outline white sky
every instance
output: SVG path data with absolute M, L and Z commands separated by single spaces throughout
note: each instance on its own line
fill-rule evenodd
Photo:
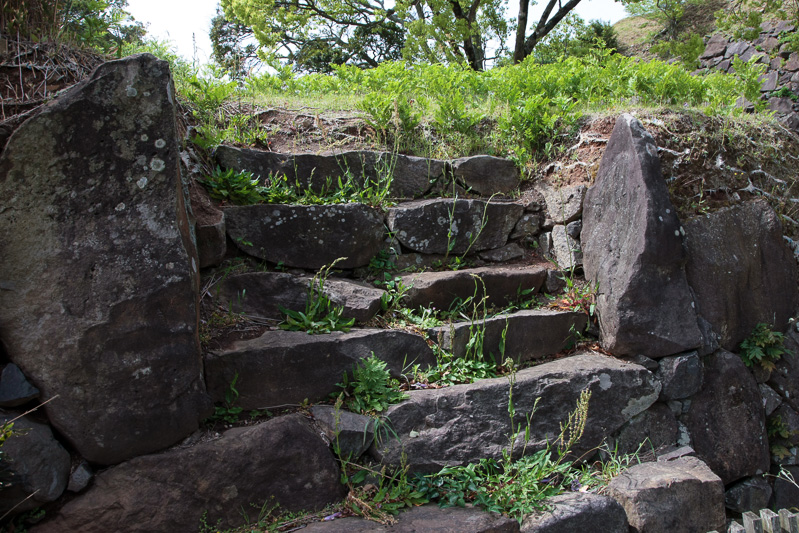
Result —
M 189 60 L 196 58 L 201 63 L 207 62 L 211 51 L 210 41 L 208 35 L 212 18 L 215 16 L 219 0 L 128 0 L 128 10 L 138 21 L 149 24 L 148 28 L 150 35 L 173 43 L 180 55 Z M 625 17 L 624 9 L 621 3 L 613 0 L 583 0 L 574 11 L 587 21 L 597 19 L 613 23 Z M 539 5 L 531 8 L 530 19 L 530 27 L 544 8 Z M 510 0 L 508 14 L 515 14 L 517 0 Z

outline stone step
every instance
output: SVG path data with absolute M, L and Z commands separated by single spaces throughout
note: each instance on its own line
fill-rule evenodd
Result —
M 446 350 L 458 357 L 466 357 L 469 350 L 468 343 L 473 336 L 483 334 L 481 354 L 472 354 L 484 358 L 493 358 L 499 364 L 505 357 L 512 357 L 517 363 L 551 356 L 566 349 L 575 342 L 588 325 L 588 316 L 582 312 L 561 311 L 550 309 L 537 309 L 520 311 L 473 322 L 464 321 L 429 329 L 428 336 Z
M 305 309 L 309 288 L 313 278 L 309 276 L 298 276 L 281 272 L 251 272 L 228 276 L 216 283 L 209 291 L 214 302 L 223 308 L 235 313 L 243 313 L 248 316 L 281 321 L 285 315 L 280 311 L 281 306 L 290 310 L 301 311 Z M 352 318 L 361 323 L 369 321 L 381 310 L 381 297 L 386 292 L 366 283 L 340 278 L 331 277 L 324 281 L 323 293 L 336 305 L 343 309 L 342 316 L 346 318 Z
M 444 508 L 431 504 L 400 511 L 395 524 L 386 525 L 356 517 L 350 517 L 309 524 L 301 530 L 305 533 L 365 533 L 369 532 L 386 533 L 407 533 L 424 532 L 447 533 L 516 533 L 520 531 L 518 521 L 496 513 L 489 513 L 477 507 L 463 508 L 456 507 Z
M 345 258 L 336 265 L 340 268 L 352 268 L 364 266 L 379 252 L 385 239 L 383 215 L 380 211 L 362 204 L 353 203 L 315 206 L 272 204 L 227 207 L 224 211 L 227 234 L 244 253 L 273 263 L 282 263 L 287 266 L 316 270 L 340 258 Z
M 285 154 L 224 146 L 219 146 L 215 154 L 217 162 L 222 168 L 249 171 L 265 180 L 270 176 L 286 176 L 289 182 L 320 192 L 327 183 L 336 183 L 339 178 L 346 178 L 348 174 L 360 183 L 370 182 L 374 184 L 384 183 L 387 178 L 391 178 L 390 197 L 411 199 L 424 197 L 434 186 L 438 190 L 446 190 L 452 180 L 469 192 L 485 196 L 508 193 L 518 188 L 520 183 L 519 168 L 510 160 L 484 155 L 475 156 L 446 161 L 384 152 L 362 151 L 351 151 L 330 155 L 306 154 Z
M 388 209 L 387 225 L 394 238 L 406 248 L 413 251 L 428 254 L 440 254 L 461 255 L 500 248 L 506 244 L 510 235 L 522 216 L 524 208 L 521 204 L 507 201 L 488 201 L 482 200 L 450 198 L 412 201 L 404 203 Z
M 312 335 L 299 331 L 270 330 L 253 339 L 237 341 L 228 347 L 205 355 L 204 360 L 207 392 L 215 402 L 223 402 L 233 380 L 238 394 L 235 405 L 246 410 L 258 409 L 287 404 L 300 404 L 306 400 L 312 403 L 327 400 L 330 394 L 339 390 L 336 384 L 342 381 L 344 373 L 350 373 L 356 363 L 372 354 L 386 362 L 392 376 L 398 377 L 413 364 L 419 364 L 423 368 L 435 364 L 435 355 L 421 336 L 398 330 L 361 329 L 348 332 Z
M 582 391 L 588 388 L 592 393 L 588 407 L 589 419 L 582 437 L 571 451 L 576 457 L 594 449 L 632 417 L 644 411 L 658 399 L 661 383 L 644 367 L 599 354 L 585 352 L 578 355 L 518 371 L 514 378 L 513 401 L 516 414 L 512 425 L 508 415 L 509 377 L 502 377 L 439 389 L 412 391 L 408 400 L 390 407 L 385 414 L 386 422 L 390 424 L 397 436 L 374 445 L 368 453 L 385 465 L 408 466 L 411 472 L 432 473 L 448 465 L 463 465 L 486 457 L 500 459 L 518 425 L 522 424 L 521 434 L 516 435 L 515 454 L 531 454 L 542 449 L 560 434 L 560 426 L 574 409 Z M 528 416 L 532 416 L 530 424 L 530 442 L 524 447 L 524 427 Z
M 32 528 L 39 533 L 59 533 L 69 531 L 100 533 L 123 530 L 134 533 L 196 531 L 202 517 L 222 530 L 241 525 L 250 516 L 257 516 L 262 502 L 268 502 L 290 511 L 313 511 L 338 502 L 346 496 L 346 489 L 340 482 L 340 468 L 328 444 L 308 420 L 299 413 L 275 418 L 253 426 L 230 429 L 221 435 L 195 435 L 193 444 L 185 442 L 162 453 L 143 455 L 100 472 L 86 491 L 57 510 L 49 520 Z M 260 502 L 257 509 L 250 506 L 253 502 Z
M 453 302 L 464 301 L 472 295 L 477 302 L 484 296 L 488 297 L 488 305 L 505 305 L 516 302 L 523 291 L 531 291 L 526 295 L 533 295 L 539 292 L 547 278 L 548 268 L 546 264 L 505 267 L 486 267 L 449 271 L 412 273 L 400 276 L 403 284 L 408 289 L 402 302 L 404 306 L 412 308 L 425 307 L 434 307 L 440 310 L 449 310 Z

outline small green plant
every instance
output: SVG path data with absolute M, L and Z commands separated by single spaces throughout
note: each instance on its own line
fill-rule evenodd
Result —
M 216 405 L 214 409 L 214 413 L 207 419 L 207 423 L 213 424 L 217 422 L 223 422 L 228 424 L 232 424 L 238 422 L 240 414 L 242 413 L 243 409 L 235 404 L 239 397 L 239 393 L 235 386 L 239 376 L 238 372 L 236 372 L 224 395 L 224 401 L 222 405 Z
M 347 319 L 343 317 L 343 308 L 334 304 L 324 292 L 326 282 L 332 268 L 339 262 L 346 259 L 342 257 L 337 259 L 330 264 L 322 267 L 312 279 L 309 285 L 304 312 L 291 310 L 279 305 L 280 310 L 285 316 L 284 321 L 278 326 L 282 329 L 292 331 L 304 331 L 310 334 L 330 333 L 334 331 L 340 331 L 347 332 L 354 325 L 355 319 Z
M 783 86 L 778 89 L 772 92 L 771 95 L 772 97 L 789 98 L 795 102 L 799 100 L 799 96 L 798 96 L 787 86 Z
M 373 351 L 370 356 L 358 362 L 353 370 L 351 379 L 346 372 L 343 377 L 342 382 L 336 385 L 342 389 L 343 401 L 351 411 L 368 414 L 374 414 L 383 412 L 392 404 L 397 403 L 409 397 L 399 390 L 399 381 L 391 377 L 386 363 L 375 356 Z
M 765 369 L 772 370 L 776 368 L 775 364 L 781 357 L 784 353 L 789 353 L 784 346 L 784 334 L 772 331 L 767 323 L 759 323 L 753 330 L 750 336 L 741 343 L 740 348 L 740 355 L 746 366 L 751 367 L 756 363 Z
M 217 166 L 210 176 L 198 181 L 207 189 L 211 197 L 217 200 L 228 202 L 238 205 L 249 205 L 263 202 L 266 198 L 266 188 L 259 185 L 259 179 L 249 172 L 232 169 L 223 170 Z
M 552 297 L 551 307 L 562 310 L 569 311 L 580 311 L 586 313 L 589 317 L 593 317 L 596 309 L 596 297 L 598 290 L 598 284 L 591 285 L 589 282 L 581 283 L 576 281 L 572 275 L 562 278 L 566 284 L 561 295 L 557 297 Z

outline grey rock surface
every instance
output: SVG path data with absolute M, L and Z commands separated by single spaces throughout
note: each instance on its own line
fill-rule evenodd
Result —
M 338 258 L 346 258 L 336 264 L 337 268 L 352 268 L 364 266 L 380 251 L 385 237 L 382 214 L 378 210 L 362 204 L 351 203 L 313 206 L 273 204 L 228 207 L 224 210 L 227 232 L 238 248 L 246 254 L 275 263 L 282 263 L 288 266 L 315 270 L 330 264 Z
M 762 476 L 754 476 L 756 477 L 747 478 L 736 483 L 726 490 L 725 495 L 725 505 L 727 509 L 736 513 L 743 513 L 748 511 L 757 513 L 762 509 L 767 509 L 772 495 L 772 488 L 768 481 Z
M 87 533 L 177 531 L 195 531 L 200 525 L 201 519 L 224 528 L 242 525 L 245 520 L 242 509 L 253 519 L 259 511 L 249 505 L 254 502 L 271 502 L 288 511 L 318 510 L 345 497 L 345 488 L 339 481 L 339 467 L 328 446 L 301 415 L 287 415 L 254 426 L 230 429 L 219 438 L 188 447 L 177 447 L 159 454 L 141 456 L 99 473 L 91 488 L 66 504 L 51 518 L 30 530 L 37 533 L 79 531 Z
M 655 374 L 662 384 L 660 400 L 665 401 L 688 398 L 701 389 L 703 378 L 703 364 L 696 351 L 683 354 L 661 358 L 658 362 L 658 368 Z
M 474 322 L 463 321 L 430 329 L 427 335 L 446 350 L 458 357 L 466 357 L 471 336 L 478 330 L 482 331 L 482 354 L 468 354 L 469 357 L 480 357 L 500 363 L 509 357 L 518 363 L 554 355 L 570 347 L 576 342 L 578 334 L 585 331 L 588 321 L 587 314 L 580 312 L 567 312 L 547 309 L 520 311 L 483 320 L 479 319 Z
M 591 493 L 572 492 L 563 494 L 547 499 L 546 504 L 552 506 L 551 510 L 534 513 L 525 517 L 520 529 L 522 533 L 565 533 L 586 532 L 590 531 L 594 533 L 628 533 L 628 527 L 626 513 L 619 503 L 607 496 Z
M 454 177 L 465 188 L 483 196 L 490 196 L 496 193 L 508 193 L 518 188 L 520 183 L 520 175 L 518 167 L 513 161 L 488 155 L 477 155 L 453 160 L 451 164 Z
M 621 428 L 615 438 L 613 447 L 620 454 L 646 454 L 654 451 L 655 453 L 674 448 L 678 443 L 680 432 L 676 417 L 665 404 L 658 402 L 642 413 L 635 416 Z
M 249 149 L 241 149 L 224 145 L 217 148 L 215 155 L 220 167 L 249 171 L 265 181 L 273 177 L 285 176 L 290 183 L 299 183 L 301 187 L 320 192 L 331 183 L 335 184 L 339 178 L 349 177 L 358 183 L 384 184 L 390 178 L 390 195 L 395 198 L 418 198 L 429 191 L 433 182 L 445 175 L 447 166 L 445 161 L 382 152 L 350 151 L 331 155 L 303 154 L 292 155 Z
M 282 320 L 284 316 L 280 307 L 296 311 L 304 311 L 312 278 L 279 272 L 252 272 L 225 277 L 210 289 L 211 295 L 216 303 L 228 311 L 262 318 Z M 360 322 L 365 322 L 373 318 L 380 309 L 380 300 L 385 291 L 368 284 L 341 278 L 330 277 L 324 283 L 323 293 L 336 305 L 343 309 L 342 317 L 353 318 Z
M 433 199 L 404 203 L 388 209 L 387 225 L 402 245 L 414 251 L 431 254 L 443 254 L 460 255 L 468 252 L 473 253 L 502 247 L 507 243 L 508 237 L 522 215 L 523 207 L 518 203 L 477 200 L 444 199 Z
M 30 384 L 17 365 L 10 363 L 5 366 L 0 374 L 0 407 L 13 407 L 21 405 L 39 397 L 40 392 L 37 388 Z
M 612 353 L 619 355 L 638 353 L 652 357 L 662 357 L 694 349 L 702 343 L 691 293 L 685 275 L 684 266 L 686 259 L 682 244 L 682 229 L 660 170 L 660 164 L 654 139 L 633 116 L 624 113 L 617 121 L 600 164 L 595 183 L 587 193 L 584 205 L 582 239 L 583 258 L 586 278 L 599 284 L 600 290 L 597 300 L 603 346 Z
M 724 529 L 726 525 L 724 506 L 724 487 L 720 479 L 699 459 L 692 457 L 684 457 L 672 461 L 640 464 L 632 466 L 610 482 L 607 488 L 608 494 L 622 505 L 625 510 L 631 531 L 643 533 L 693 533 Z
M 431 504 L 412 508 L 399 513 L 395 524 L 385 525 L 355 517 L 343 518 L 327 522 L 318 522 L 310 524 L 303 529 L 304 533 L 470 533 L 519 533 L 519 525 L 516 520 L 499 514 L 489 513 L 475 507 L 461 508 L 457 507 L 443 508 Z
M 719 337 L 721 346 L 728 350 L 736 350 L 741 342 L 748 337 L 758 323 L 765 323 L 782 332 L 799 304 L 799 293 L 796 289 L 797 281 L 796 263 L 782 236 L 782 229 L 774 210 L 763 200 L 754 200 L 687 221 L 685 225 L 688 260 L 686 268 L 689 283 L 694 291 L 698 313 L 709 322 Z
M 781 396 L 771 387 L 765 384 L 759 384 L 758 386 L 761 394 L 765 417 L 769 417 L 782 402 Z
M 784 354 L 775 364 L 776 368 L 769 376 L 767 384 L 781 396 L 782 400 L 792 407 L 795 411 L 799 412 L 799 335 L 793 327 L 786 333 L 784 346 L 791 351 L 791 354 Z
M 321 427 L 334 449 L 338 451 L 340 457 L 346 460 L 356 461 L 371 445 L 374 439 L 374 419 L 370 417 L 334 407 L 329 405 L 314 405 L 310 411 L 317 424 Z
M 508 378 L 483 379 L 470 385 L 458 385 L 436 390 L 410 391 L 410 399 L 389 408 L 385 414 L 398 438 L 373 446 L 369 453 L 385 464 L 400 465 L 404 453 L 411 471 L 434 472 L 446 465 L 465 464 L 484 457 L 500 458 L 516 428 L 512 429 L 508 417 Z M 560 431 L 560 425 L 574 409 L 581 392 L 587 388 L 591 391 L 588 423 L 581 439 L 572 451 L 577 456 L 599 445 L 603 439 L 632 417 L 648 408 L 659 395 L 659 386 L 650 373 L 641 367 L 601 355 L 584 353 L 519 371 L 515 377 L 513 399 L 516 411 L 515 424 L 525 424 L 526 416 L 532 413 L 536 398 L 540 399 L 530 426 L 531 439 L 526 448 L 526 453 L 531 454 L 543 448 L 547 440 L 555 439 Z M 516 436 L 515 453 L 522 453 L 524 433 Z M 590 420 L 602 420 L 595 424 Z
M 551 253 L 559 269 L 566 270 L 570 270 L 575 269 L 581 266 L 583 261 L 580 241 L 568 234 L 565 226 L 561 225 L 555 225 L 552 230 L 552 248 Z
M 13 422 L 13 433 L 2 445 L 2 470 L 0 480 L 3 484 L 0 494 L 0 513 L 10 512 L 11 516 L 33 509 L 60 497 L 66 488 L 69 479 L 71 458 L 69 454 L 54 437 L 50 427 L 27 416 L 23 416 Z M 1 414 L 0 424 L 5 424 L 18 416 L 14 414 Z
M 42 392 L 42 399 L 59 398 L 43 407 L 56 430 L 85 458 L 96 464 L 110 464 L 169 446 L 193 432 L 211 407 L 205 394 L 197 329 L 198 259 L 192 238 L 181 177 L 175 121 L 174 91 L 167 63 L 144 53 L 100 65 L 86 82 L 76 85 L 44 107 L 13 134 L 0 158 L 0 204 L 6 207 L 0 215 L 0 271 L 9 290 L 0 291 L 0 333 L 9 357 Z
M 576 220 L 579 218 L 583 208 L 583 204 L 586 194 L 588 188 L 584 185 L 572 186 L 557 188 L 545 186 L 540 189 L 544 197 L 547 208 L 547 213 L 553 224 L 564 225 Z
M 769 451 L 762 402 L 757 384 L 739 356 L 720 350 L 704 358 L 704 386 L 692 399 L 688 412 L 682 419 L 690 434 L 697 454 L 722 480 L 725 485 L 745 477 L 767 472 L 769 467 Z
M 310 335 L 300 331 L 271 330 L 254 339 L 237 341 L 227 347 L 205 355 L 205 371 L 208 390 L 214 401 L 222 402 L 229 387 L 237 375 L 236 385 L 239 395 L 235 404 L 245 409 L 257 409 L 286 404 L 299 404 L 306 400 L 316 402 L 327 399 L 330 394 L 339 390 L 335 385 L 341 381 L 345 372 L 351 374 L 354 365 L 373 353 L 388 364 L 388 368 L 394 377 L 399 377 L 405 368 L 417 363 L 423 368 L 435 363 L 435 355 L 421 336 L 398 330 L 360 329 L 348 333 L 336 332 L 328 334 Z
M 516 300 L 522 291 L 532 290 L 529 294 L 537 294 L 543 283 L 548 270 L 544 264 L 518 267 L 485 267 L 450 271 L 413 273 L 400 276 L 402 282 L 408 289 L 402 304 L 411 308 L 432 306 L 440 310 L 448 310 L 457 299 L 463 301 L 472 296 L 478 301 L 487 295 L 489 305 L 503 306 Z

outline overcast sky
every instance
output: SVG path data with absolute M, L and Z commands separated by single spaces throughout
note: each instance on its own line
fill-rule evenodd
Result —
M 147 23 L 150 35 L 173 43 L 181 55 L 188 59 L 192 59 L 196 57 L 202 63 L 207 62 L 211 51 L 210 41 L 208 36 L 211 20 L 215 15 L 219 0 L 128 0 L 128 10 L 136 20 Z M 613 23 L 625 17 L 623 6 L 614 0 L 583 0 L 575 10 L 585 20 L 599 19 Z M 532 8 L 530 20 L 535 21 L 544 7 L 539 5 Z M 514 13 L 518 0 L 510 0 L 508 13 Z

